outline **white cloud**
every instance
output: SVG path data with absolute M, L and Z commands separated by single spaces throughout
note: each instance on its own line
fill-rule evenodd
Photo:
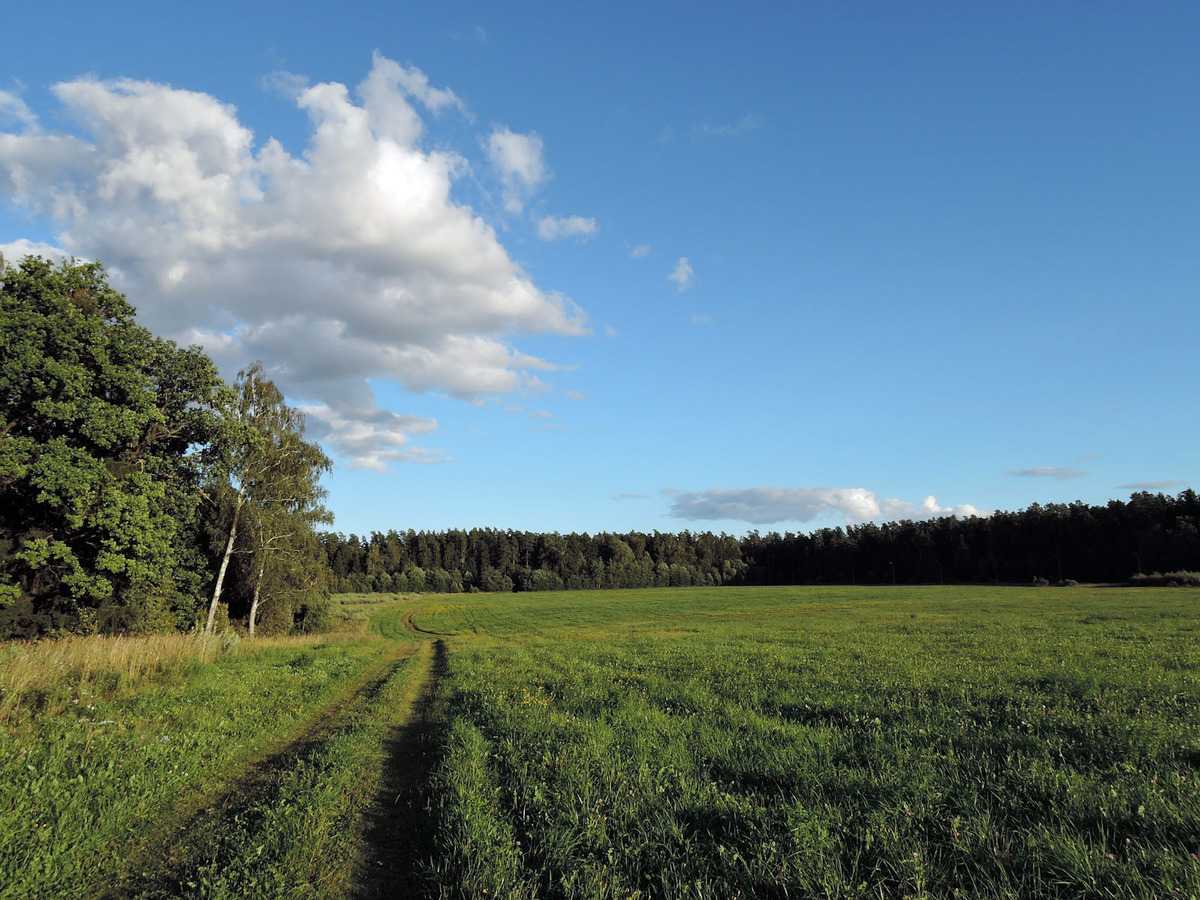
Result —
M 809 522 L 827 513 L 840 514 L 848 524 L 876 520 L 925 519 L 951 515 L 966 517 L 983 514 L 974 506 L 963 504 L 953 507 L 942 507 L 931 494 L 918 504 L 896 499 L 882 499 L 873 491 L 863 488 L 836 489 L 828 488 L 792 488 L 759 487 L 748 489 L 719 489 L 674 493 L 669 513 L 674 517 L 691 520 L 736 520 L 758 525 L 788 521 Z
M 630 257 L 634 259 L 644 259 L 651 253 L 652 249 L 651 245 L 645 244 L 633 247 L 629 251 Z
M 509 212 L 520 213 L 529 197 L 551 176 L 544 160 L 544 146 L 542 138 L 536 134 L 521 134 L 513 132 L 507 128 L 495 128 L 489 136 L 485 145 L 490 160 L 499 173 L 503 182 L 505 207 Z
M 410 445 L 410 435 L 428 433 L 437 427 L 432 419 L 396 414 L 376 407 L 356 410 L 357 415 L 345 415 L 340 410 L 325 406 L 300 406 L 306 418 L 306 434 L 318 440 L 333 440 L 345 457 L 349 468 L 384 472 L 391 462 L 417 462 L 432 463 L 449 461 L 450 457 L 443 455 L 438 451 Z
M 1007 474 L 1019 477 L 1048 478 L 1059 480 L 1067 480 L 1085 477 L 1088 473 L 1069 467 L 1038 466 L 1019 470 L 1010 470 Z
M 467 165 L 456 153 L 422 148 L 424 124 L 409 100 L 433 111 L 464 108 L 452 91 L 432 87 L 421 71 L 377 56 L 355 102 L 345 85 L 291 79 L 292 102 L 310 118 L 311 134 L 303 153 L 295 156 L 273 139 L 258 146 L 234 108 L 208 95 L 145 81 L 80 79 L 56 85 L 53 91 L 85 137 L 45 133 L 33 121 L 17 133 L 0 133 L 0 196 L 54 221 L 62 252 L 103 261 L 146 325 L 160 334 L 204 344 L 229 374 L 259 357 L 294 402 L 304 403 L 314 430 L 322 430 L 331 453 L 366 468 L 380 468 L 392 460 L 442 458 L 412 445 L 411 436 L 428 433 L 437 423 L 380 409 L 368 380 L 393 381 L 414 392 L 435 389 L 463 398 L 547 388 L 537 375 L 559 367 L 511 346 L 513 335 L 587 333 L 586 315 L 567 298 L 538 288 L 499 242 L 494 229 L 453 197 L 454 179 Z M 545 178 L 539 138 L 535 158 L 503 151 L 519 184 Z M 515 134 L 509 145 L 528 149 L 536 144 Z
M 0 123 L 7 119 L 14 120 L 21 125 L 27 127 L 33 127 L 36 122 L 36 118 L 21 98 L 9 92 L 0 91 Z
M 764 120 L 759 116 L 751 113 L 743 116 L 734 123 L 719 125 L 706 124 L 693 127 L 692 131 L 694 135 L 704 137 L 708 136 L 715 137 L 738 137 L 750 131 L 756 130 L 762 126 Z
M 585 395 L 581 392 L 572 390 L 564 393 L 563 396 L 570 400 L 581 401 L 586 399 Z
M 392 90 L 383 90 L 379 93 L 386 100 L 394 91 L 397 86 L 401 87 L 408 95 L 416 99 L 432 112 L 438 113 L 447 108 L 453 108 L 469 117 L 469 113 L 462 101 L 450 89 L 440 89 L 432 87 L 427 76 L 419 69 L 411 65 L 401 66 L 395 62 L 386 58 L 377 51 L 373 55 L 373 68 L 363 87 L 376 84 L 382 87 L 390 87 Z
M 0 244 L 0 255 L 8 265 L 15 265 L 26 256 L 38 256 L 48 259 L 58 261 L 68 258 L 70 254 L 60 248 L 41 242 L 32 242 L 23 238 L 11 243 Z
M 667 279 L 676 282 L 679 291 L 681 292 L 687 289 L 690 285 L 694 277 L 694 271 L 687 257 L 683 257 L 678 260 L 674 269 L 667 277 Z
M 579 216 L 561 217 L 547 216 L 538 221 L 538 234 L 541 239 L 551 241 L 574 237 L 585 240 L 597 233 L 598 229 L 594 218 L 584 218 Z
M 712 324 L 712 319 L 711 315 L 704 314 L 706 315 L 693 315 L 691 318 L 692 324 L 700 326 L 706 326 Z

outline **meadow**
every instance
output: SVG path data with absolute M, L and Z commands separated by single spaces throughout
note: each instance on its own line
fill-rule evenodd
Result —
M 339 634 L 279 639 L 227 635 L 85 639 L 0 646 L 0 897 L 359 898 L 397 896 L 453 898 L 1200 897 L 1200 591 L 1193 589 L 1052 588 L 725 588 L 427 596 L 342 595 L 336 608 Z
M 1200 593 L 1188 590 L 937 588 L 729 588 L 440 598 L 414 615 L 418 628 L 443 635 L 451 653 L 443 697 L 448 739 L 436 785 L 440 827 L 436 877 L 444 895 L 462 897 L 1196 897 L 1200 892 Z
M 348 896 L 362 884 L 371 853 L 369 813 L 386 772 L 389 739 L 408 717 L 432 652 L 429 643 L 405 639 L 397 622 L 405 609 L 391 598 L 371 634 L 353 604 L 346 617 L 363 625 L 358 633 L 276 639 L 194 635 L 77 639 L 0 647 L 0 898 L 219 897 Z

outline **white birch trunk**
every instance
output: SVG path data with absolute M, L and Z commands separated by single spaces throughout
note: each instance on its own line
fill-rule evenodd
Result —
M 265 572 L 265 566 L 266 552 L 265 548 L 260 548 L 261 557 L 259 571 L 254 590 L 252 603 L 249 616 L 249 635 L 253 636 L 255 632 L 256 615 L 260 597 L 261 582 Z
M 224 579 L 229 561 L 232 555 L 237 533 L 239 515 L 244 501 L 244 486 L 239 486 L 230 533 L 219 570 L 209 610 L 204 633 L 208 635 L 212 633 L 215 616 L 220 600 Z

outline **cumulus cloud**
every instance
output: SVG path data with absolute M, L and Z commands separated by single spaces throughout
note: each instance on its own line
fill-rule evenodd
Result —
M 630 257 L 634 259 L 644 259 L 651 253 L 652 249 L 651 245 L 643 244 L 630 248 L 629 253 Z
M 470 118 L 470 114 L 465 105 L 451 90 L 433 87 L 424 73 L 413 65 L 402 66 L 377 52 L 373 53 L 373 69 L 363 86 L 363 96 L 373 94 L 388 104 L 399 86 L 409 96 L 417 100 L 431 111 L 437 113 L 447 108 L 454 108 Z
M 544 159 L 544 144 L 540 135 L 515 133 L 507 128 L 495 128 L 488 137 L 485 146 L 489 159 L 503 180 L 505 208 L 510 212 L 521 213 L 528 198 L 551 176 Z
M 641 500 L 648 499 L 648 495 L 640 493 L 619 493 L 613 498 L 617 500 Z
M 298 407 L 305 415 L 307 435 L 321 441 L 330 440 L 335 442 L 348 459 L 348 467 L 384 472 L 390 462 L 444 462 L 450 459 L 439 451 L 416 446 L 410 443 L 410 435 L 428 433 L 436 428 L 436 421 L 427 418 L 397 414 L 376 407 L 354 410 L 349 414 L 330 406 L 318 405 Z
M 1039 466 L 1018 470 L 1010 470 L 1007 474 L 1019 477 L 1040 478 L 1049 478 L 1057 480 L 1067 480 L 1085 477 L 1088 473 L 1076 469 L 1072 467 L 1064 467 Z
M 584 240 L 596 234 L 598 229 L 594 218 L 584 218 L 579 216 L 561 217 L 547 216 L 538 221 L 538 234 L 541 239 L 549 241 L 558 240 L 573 237 Z
M 686 290 L 690 285 L 694 277 L 694 271 L 687 257 L 681 257 L 677 262 L 675 267 L 671 273 L 667 276 L 668 280 L 674 281 L 677 285 L 680 292 Z
M 953 507 L 942 507 L 931 494 L 918 504 L 896 499 L 882 499 L 873 491 L 863 488 L 838 489 L 757 487 L 748 489 L 720 489 L 671 493 L 670 513 L 673 517 L 691 520 L 736 520 L 758 525 L 788 521 L 809 522 L 825 514 L 832 513 L 842 516 L 847 524 L 878 520 L 925 519 L 952 515 L 962 517 L 981 515 L 980 510 L 966 503 Z
M 41 242 L 33 242 L 23 238 L 13 242 L 0 244 L 0 255 L 9 265 L 14 265 L 26 256 L 40 256 L 47 259 L 58 261 L 68 258 L 70 254 L 58 247 Z
M 437 390 L 476 402 L 480 395 L 547 389 L 538 375 L 559 367 L 518 350 L 510 342 L 522 334 L 587 334 L 586 315 L 567 297 L 540 289 L 509 255 L 491 226 L 454 198 L 454 183 L 468 163 L 454 152 L 423 147 L 425 124 L 415 104 L 433 114 L 466 110 L 451 90 L 433 87 L 421 71 L 376 55 L 369 74 L 353 93 L 342 83 L 309 84 L 300 77 L 279 80 L 311 125 L 307 146 L 295 155 L 273 138 L 259 144 L 234 108 L 211 96 L 148 81 L 81 79 L 57 84 L 53 90 L 80 136 L 46 132 L 30 117 L 14 132 L 0 132 L 0 195 L 55 223 L 62 252 L 105 262 L 117 286 L 130 295 L 144 324 L 161 334 L 204 345 L 229 375 L 257 357 L 328 442 L 329 451 L 353 465 L 377 470 L 396 460 L 441 458 L 410 440 L 435 428 L 433 420 L 394 414 L 376 404 L 369 380 L 391 381 L 411 391 Z M 545 179 L 540 139 L 494 131 L 495 157 L 516 187 L 527 188 Z

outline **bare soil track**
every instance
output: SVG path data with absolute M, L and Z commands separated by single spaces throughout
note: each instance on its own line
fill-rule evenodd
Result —
M 352 712 L 370 703 L 411 655 L 423 657 L 410 675 L 404 697 L 413 701 L 411 710 L 385 739 L 383 769 L 375 799 L 362 818 L 360 843 L 362 855 L 357 868 L 355 898 L 423 897 L 421 869 L 433 852 L 434 820 L 428 786 L 441 744 L 440 728 L 434 716 L 435 700 L 446 666 L 446 646 L 439 640 L 433 643 L 401 645 L 367 670 L 290 737 L 247 765 L 241 774 L 224 780 L 216 790 L 184 800 L 169 821 L 152 830 L 116 881 L 96 887 L 91 896 L 105 900 L 177 897 L 207 850 L 202 849 L 236 820 L 244 828 L 276 791 L 282 775 L 315 752 L 349 722 Z

